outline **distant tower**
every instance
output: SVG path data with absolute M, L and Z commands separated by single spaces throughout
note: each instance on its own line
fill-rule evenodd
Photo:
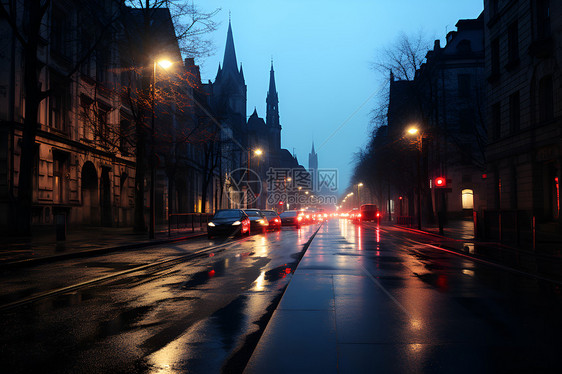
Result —
M 310 154 L 309 152 L 309 157 L 308 166 L 309 172 L 314 173 L 318 168 L 318 157 L 316 152 L 315 151 L 314 146 L 314 142 L 312 142 L 312 149 Z
M 266 122 L 269 128 L 270 134 L 270 143 L 273 150 L 279 151 L 281 148 L 281 144 L 280 138 L 281 128 L 279 116 L 278 99 L 278 94 L 276 89 L 273 65 L 273 60 L 271 63 L 269 90 L 267 94 L 266 103 Z

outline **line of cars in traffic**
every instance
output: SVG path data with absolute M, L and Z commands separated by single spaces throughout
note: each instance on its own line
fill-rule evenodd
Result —
M 341 218 L 346 218 L 354 222 L 375 221 L 378 223 L 380 223 L 381 214 L 376 204 L 364 204 L 359 208 L 354 208 L 347 212 L 340 215 Z
M 279 214 L 274 210 L 246 209 L 221 209 L 216 212 L 208 222 L 207 227 L 207 234 L 209 238 L 221 235 L 250 235 L 250 233 L 272 231 L 280 230 L 282 226 L 293 226 L 299 228 L 304 225 L 320 222 L 329 217 L 321 212 L 311 211 L 288 210 Z

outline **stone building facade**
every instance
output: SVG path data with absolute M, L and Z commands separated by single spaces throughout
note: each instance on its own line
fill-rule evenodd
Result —
M 484 14 L 485 25 L 487 113 L 489 141 L 487 152 L 488 169 L 487 173 L 488 205 L 489 215 L 487 225 L 513 230 L 528 231 L 533 217 L 542 229 L 561 232 L 562 226 L 560 216 L 560 185 L 562 158 L 562 72 L 560 66 L 562 59 L 562 2 L 549 0 L 525 1 L 486 0 Z

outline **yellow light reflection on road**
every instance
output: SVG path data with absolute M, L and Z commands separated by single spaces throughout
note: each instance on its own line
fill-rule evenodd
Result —
M 259 243 L 256 247 L 256 254 L 262 256 L 267 255 L 268 253 L 268 244 L 267 240 L 265 236 L 262 236 L 259 241 Z
M 465 269 L 463 269 L 462 272 L 463 274 L 473 277 L 475 274 L 473 270 Z
M 421 320 L 417 320 L 413 319 L 411 320 L 410 321 L 410 328 L 413 330 L 421 330 L 423 327 L 422 321 Z
M 261 275 L 255 280 L 255 284 L 252 290 L 257 291 L 262 291 L 266 288 L 264 287 L 265 281 L 265 271 L 263 271 L 259 274 Z

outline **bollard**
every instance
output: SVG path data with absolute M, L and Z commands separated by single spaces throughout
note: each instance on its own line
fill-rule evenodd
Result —
M 56 214 L 55 216 L 56 236 L 56 240 L 59 241 L 65 241 L 66 239 L 66 217 L 64 213 L 60 214 Z

